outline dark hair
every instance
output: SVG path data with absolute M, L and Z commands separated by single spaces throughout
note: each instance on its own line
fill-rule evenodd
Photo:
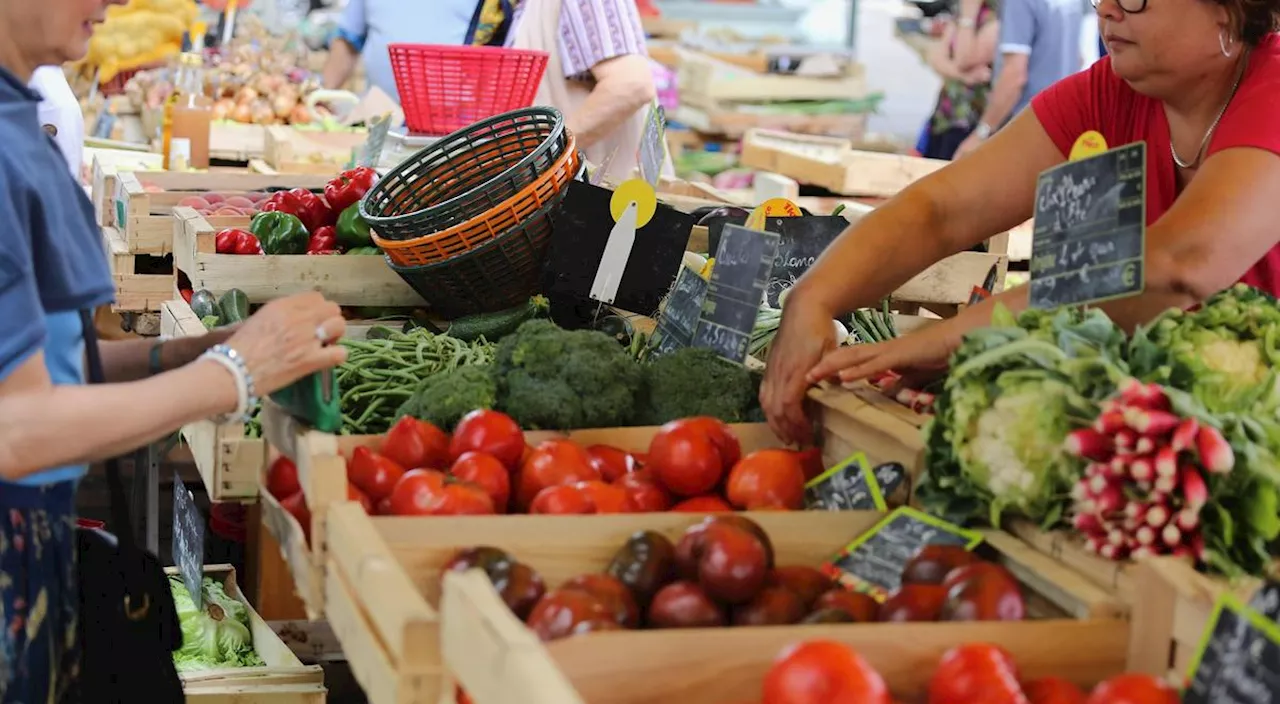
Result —
M 1276 30 L 1280 22 L 1280 0 L 1213 0 L 1226 8 L 1230 16 L 1232 24 L 1245 46 L 1257 46 L 1267 34 Z

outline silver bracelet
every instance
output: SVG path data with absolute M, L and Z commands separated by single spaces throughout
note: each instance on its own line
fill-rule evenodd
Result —
M 231 372 L 236 383 L 238 398 L 237 407 L 233 412 L 210 418 L 219 425 L 237 422 L 244 422 L 248 420 L 250 413 L 257 405 L 259 400 L 256 393 L 253 379 L 242 356 L 235 350 L 225 343 L 212 346 L 201 355 L 201 359 L 209 359 L 222 365 Z

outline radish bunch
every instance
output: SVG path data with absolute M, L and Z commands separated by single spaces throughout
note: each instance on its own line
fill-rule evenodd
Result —
M 1169 554 L 1204 559 L 1204 540 L 1200 530 L 1200 512 L 1209 499 L 1205 475 L 1230 472 L 1236 463 L 1232 449 L 1219 429 L 1173 413 L 1170 399 L 1161 386 L 1130 379 L 1122 384 L 1117 397 L 1104 402 L 1094 426 L 1074 431 L 1066 438 L 1066 451 L 1089 462 L 1082 479 L 1073 487 L 1073 526 L 1085 536 L 1088 549 L 1112 560 Z
M 900 404 L 909 408 L 914 412 L 928 414 L 933 412 L 934 394 L 905 387 L 895 388 L 902 377 L 893 371 L 886 371 L 867 380 L 883 393 L 890 396 Z

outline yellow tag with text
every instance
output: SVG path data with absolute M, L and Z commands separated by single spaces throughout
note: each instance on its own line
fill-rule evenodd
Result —
M 785 198 L 775 198 L 765 201 L 752 211 L 745 224 L 746 229 L 763 230 L 766 218 L 771 217 L 800 217 L 803 213 L 795 203 Z
M 1080 135 L 1074 144 L 1069 156 L 1069 161 L 1077 161 L 1099 155 L 1107 151 L 1108 147 L 1106 140 L 1098 131 L 1090 130 Z

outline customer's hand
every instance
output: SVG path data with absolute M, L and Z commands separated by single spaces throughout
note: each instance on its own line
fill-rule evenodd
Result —
M 309 374 L 341 364 L 346 358 L 346 348 L 329 344 L 343 337 L 346 325 L 338 305 L 325 300 L 320 293 L 303 293 L 272 301 L 263 305 L 226 343 L 243 357 L 258 395 L 265 396 Z
M 990 82 L 992 78 L 991 66 L 981 65 L 968 70 L 961 75 L 962 82 L 969 86 L 976 86 L 985 84 Z
M 882 373 L 892 371 L 902 376 L 901 384 L 910 388 L 917 388 L 945 373 L 951 355 L 959 344 L 960 338 L 947 322 L 939 322 L 887 342 L 872 344 L 858 344 L 829 351 L 808 373 L 806 381 L 811 384 L 826 380 L 849 383 L 873 377 Z
M 814 306 L 807 306 L 793 295 L 788 301 L 778 333 L 771 346 L 764 380 L 761 387 L 759 399 L 771 428 L 778 437 L 790 443 L 808 444 L 813 441 L 813 428 L 804 411 L 804 400 L 810 384 L 806 379 L 806 373 L 820 361 L 825 353 L 836 347 L 831 313 Z

